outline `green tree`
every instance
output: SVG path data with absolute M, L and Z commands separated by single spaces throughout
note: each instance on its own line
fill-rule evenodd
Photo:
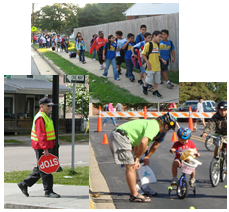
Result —
M 76 84 L 75 102 L 75 113 L 80 114 L 81 114 L 82 108 L 82 100 L 83 102 L 83 113 L 84 117 L 88 117 L 89 111 L 89 92 L 85 85 L 83 84 Z M 73 101 L 73 93 L 72 91 L 66 94 L 66 111 L 68 112 L 72 112 Z M 68 88 L 69 87 L 73 88 L 73 84 L 68 84 Z M 62 108 L 64 107 L 64 101 L 61 102 Z
M 209 82 L 205 85 L 207 85 L 208 89 L 216 95 L 216 97 L 215 101 L 218 102 L 223 100 L 227 100 L 227 82 Z
M 207 87 L 207 83 L 205 82 L 180 82 L 179 85 L 179 103 L 183 103 L 188 100 L 198 100 L 199 97 L 203 97 L 203 99 L 214 100 L 216 99 L 216 95 Z
M 64 33 L 64 32 L 68 35 L 72 34 L 73 30 L 73 28 L 77 27 L 77 13 L 78 5 L 63 3 L 56 3 L 52 5 L 47 5 L 41 8 L 40 10 L 35 13 L 35 26 L 36 26 L 43 30 L 54 31 L 58 34 Z

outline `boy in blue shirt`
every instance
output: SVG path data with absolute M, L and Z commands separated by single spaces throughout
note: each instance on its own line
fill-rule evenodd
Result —
M 170 51 L 172 55 L 172 62 L 175 63 L 175 50 L 174 52 L 175 47 L 171 41 L 169 40 L 168 39 L 169 35 L 169 31 L 165 29 L 163 29 L 162 31 L 161 29 L 162 35 L 162 39 L 159 44 L 160 52 L 160 57 L 166 61 L 166 63 L 163 63 L 161 59 L 160 61 L 161 67 L 161 77 L 162 79 L 162 75 L 163 76 L 167 84 L 167 87 L 171 89 L 172 88 L 175 86 L 169 81 L 168 74 L 168 68 L 170 57 Z M 161 80 L 161 84 L 163 84 L 163 81 Z
M 136 41 L 135 39 L 136 44 L 137 44 L 142 41 L 144 41 L 144 34 L 146 33 L 147 29 L 146 24 L 145 26 L 144 24 L 140 26 L 140 34 L 136 36 Z
M 131 82 L 134 82 L 135 81 L 135 77 L 132 72 L 133 72 L 133 64 L 131 60 L 131 56 L 132 54 L 131 50 L 132 46 L 136 45 L 135 44 L 134 39 L 134 34 L 130 33 L 127 36 L 127 41 L 123 44 L 122 49 L 125 50 L 125 60 L 127 71 L 125 75 L 127 77 L 128 77 Z

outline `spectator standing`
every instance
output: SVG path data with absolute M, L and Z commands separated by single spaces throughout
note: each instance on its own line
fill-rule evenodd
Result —
M 200 96 L 199 101 L 197 105 L 197 109 L 196 112 L 203 113 L 204 112 L 203 103 L 203 98 L 201 97 Z M 197 125 L 199 121 L 199 120 L 197 117 L 195 124 L 194 129 L 197 130 Z M 201 118 L 202 124 L 203 122 L 204 127 L 206 127 L 205 119 L 203 118 Z
M 118 126 L 118 124 L 116 124 L 115 119 L 114 117 L 108 117 L 104 120 L 103 125 L 103 126 L 107 126 L 105 125 L 111 118 L 114 126 Z M 109 103 L 107 109 L 109 112 L 114 112 L 113 103 Z

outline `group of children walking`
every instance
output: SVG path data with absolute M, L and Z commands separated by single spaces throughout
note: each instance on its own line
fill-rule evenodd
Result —
M 64 50 L 67 54 L 68 52 L 69 41 L 67 36 L 62 36 L 62 39 L 59 34 L 54 36 L 48 35 L 41 35 L 38 40 L 39 48 L 43 48 L 44 47 L 49 48 L 51 47 L 53 51 L 57 51 L 58 53 L 58 47 L 60 50 L 60 52 Z
M 113 35 L 109 35 L 107 40 L 104 36 L 103 32 L 101 31 L 98 32 L 98 37 L 92 38 L 89 54 L 93 54 L 94 59 L 95 57 L 95 50 L 97 53 L 100 65 L 100 70 L 104 69 L 103 62 L 105 61 L 106 66 L 102 76 L 107 79 L 107 77 L 110 64 L 111 62 L 113 69 L 114 80 L 120 80 L 121 69 L 120 66 L 125 61 L 127 71 L 126 71 L 125 75 L 131 82 L 135 82 L 135 77 L 133 73 L 133 67 L 139 69 L 140 73 L 140 77 L 137 83 L 142 86 L 142 92 L 144 95 L 148 95 L 148 91 L 152 90 L 153 97 L 162 98 L 163 96 L 159 93 L 158 88 L 158 84 L 163 84 L 162 77 L 163 76 L 166 82 L 168 88 L 173 88 L 175 86 L 169 81 L 168 72 L 168 66 L 170 61 L 175 62 L 175 47 L 172 41 L 168 40 L 169 32 L 166 28 L 160 31 L 154 31 L 152 34 L 148 32 L 146 25 L 140 25 L 140 34 L 135 37 L 134 34 L 130 33 L 127 34 L 127 39 L 123 38 L 123 32 L 119 30 Z

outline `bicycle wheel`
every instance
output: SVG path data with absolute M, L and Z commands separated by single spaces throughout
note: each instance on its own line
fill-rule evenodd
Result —
M 210 163 L 209 175 L 210 177 L 210 181 L 213 187 L 216 187 L 218 185 L 220 178 L 220 162 L 214 158 L 213 158 L 211 164 Z
M 224 182 L 226 175 L 225 173 L 224 173 L 227 168 L 225 159 L 222 159 L 220 163 L 220 178 L 221 182 Z
M 215 148 L 215 146 L 213 142 L 213 138 L 207 138 L 205 141 L 205 146 L 208 151 L 213 152 Z
M 183 199 L 187 197 L 189 191 L 189 187 L 188 182 L 186 179 L 182 179 L 182 181 L 181 186 L 179 181 L 179 185 L 177 187 L 177 195 L 179 199 Z

